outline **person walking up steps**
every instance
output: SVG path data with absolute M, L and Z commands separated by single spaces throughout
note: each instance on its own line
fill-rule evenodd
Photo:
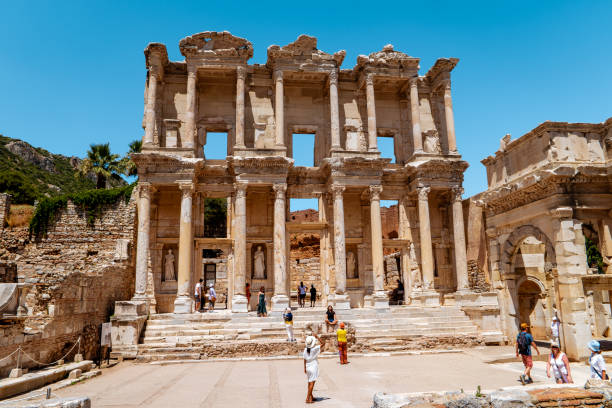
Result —
M 536 350 L 538 355 L 541 355 L 535 343 L 532 336 L 528 331 L 529 326 L 525 323 L 521 323 L 521 332 L 517 335 L 516 348 L 516 355 L 517 357 L 521 356 L 523 363 L 525 367 L 524 374 L 519 377 L 522 384 L 534 383 L 530 375 L 533 364 L 531 348 L 533 346 Z
M 317 291 L 313 284 L 311 284 L 310 293 L 310 307 L 314 307 L 316 302 L 316 297 Z
M 348 364 L 347 355 L 347 332 L 345 329 L 345 323 L 341 322 L 337 331 L 337 338 L 340 361 L 340 364 Z
M 292 311 L 290 307 L 287 307 L 284 314 L 283 313 L 283 318 L 288 337 L 287 341 L 292 342 L 296 341 L 294 337 L 293 330 L 293 318 Z
M 589 362 L 591 373 L 590 378 L 597 379 L 608 380 L 609 378 L 606 372 L 606 364 L 604 359 L 601 353 L 600 344 L 597 340 L 592 340 L 588 343 L 588 347 L 591 352 L 591 356 L 589 358 Z

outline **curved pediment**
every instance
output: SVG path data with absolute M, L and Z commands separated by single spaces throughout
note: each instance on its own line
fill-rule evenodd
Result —
M 338 51 L 332 55 L 317 49 L 317 38 L 303 34 L 298 37 L 296 41 L 282 47 L 276 45 L 272 45 L 267 49 L 268 59 L 267 65 L 273 64 L 277 60 L 294 60 L 300 63 L 308 62 L 315 63 L 331 63 L 337 67 L 341 66 L 346 53 L 344 50 Z
M 359 55 L 357 59 L 357 64 L 356 68 L 367 66 L 365 65 L 379 67 L 402 68 L 418 68 L 419 64 L 419 58 L 412 57 L 402 52 L 396 51 L 392 44 L 386 44 L 381 51 L 370 53 L 368 56 L 364 55 Z
M 219 57 L 233 57 L 245 61 L 253 56 L 253 47 L 250 41 L 243 38 L 237 37 L 226 31 L 220 32 L 206 31 L 189 36 L 181 40 L 179 44 L 181 53 L 186 57 L 206 58 L 210 57 L 214 58 Z

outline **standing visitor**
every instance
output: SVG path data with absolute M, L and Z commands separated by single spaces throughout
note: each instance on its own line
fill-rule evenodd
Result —
M 217 295 L 216 296 L 216 292 L 214 288 L 214 284 L 212 283 L 210 283 L 209 288 L 209 310 L 211 313 L 214 309 Z
M 345 323 L 341 322 L 337 331 L 337 338 L 340 361 L 340 364 L 348 364 L 347 357 L 347 332 L 345 329 Z
M 559 320 L 556 315 L 552 317 L 551 327 L 551 331 L 552 343 L 556 343 L 560 344 L 560 340 L 559 336 L 560 330 L 560 324 Z
M 263 317 L 267 316 L 266 304 L 265 295 L 265 290 L 264 286 L 261 286 L 258 296 L 258 302 L 257 313 L 258 317 Z
M 329 305 L 326 312 L 326 317 L 325 321 L 326 323 L 326 332 L 329 333 L 331 328 L 332 333 L 335 329 L 336 324 L 338 323 L 335 316 L 336 314 L 331 305 Z
M 250 302 L 251 296 L 250 285 L 247 281 L 245 288 L 245 293 L 247 301 L 247 313 L 250 309 Z
M 525 367 L 524 374 L 519 377 L 522 384 L 534 383 L 530 375 L 533 364 L 531 348 L 533 346 L 536 350 L 538 355 L 541 355 L 535 343 L 532 336 L 528 331 L 529 326 L 525 323 L 521 323 L 521 332 L 517 335 L 516 348 L 516 355 L 517 357 L 521 356 L 523 363 Z
M 551 366 L 552 368 L 556 383 L 560 384 L 565 383 L 573 383 L 569 362 L 568 358 L 564 352 L 560 351 L 560 347 L 558 343 L 554 342 L 551 345 L 551 354 L 548 361 L 547 366 L 546 373 L 547 371 L 547 377 L 551 378 L 550 372 Z
M 316 300 L 316 295 L 317 291 L 313 284 L 311 284 L 310 293 L 310 306 L 313 307 L 315 306 Z
M 284 314 L 283 313 L 283 318 L 288 337 L 287 341 L 291 342 L 296 341 L 293 334 L 293 318 L 292 311 L 290 307 L 287 307 Z
M 604 359 L 602 355 L 601 356 L 600 344 L 597 340 L 592 340 L 588 343 L 588 347 L 591 351 L 591 355 L 589 358 L 589 362 L 591 374 L 590 378 L 608 380 L 609 378 L 606 372 L 606 364 Z
M 304 372 L 307 376 L 308 385 L 307 392 L 306 403 L 314 403 L 314 398 L 312 394 L 315 382 L 317 379 L 319 374 L 318 357 L 320 353 L 322 344 L 324 346 L 324 341 L 320 339 L 314 332 L 313 335 L 306 338 L 306 347 L 303 353 L 304 363 Z M 316 345 L 317 340 L 319 341 L 320 345 Z
M 305 305 L 306 290 L 306 286 L 302 283 L 301 281 L 298 287 L 298 303 L 300 307 L 304 307 Z
M 195 310 L 198 311 L 200 310 L 202 293 L 202 285 L 203 279 L 199 279 L 199 282 L 196 283 L 195 288 L 194 294 L 195 302 Z

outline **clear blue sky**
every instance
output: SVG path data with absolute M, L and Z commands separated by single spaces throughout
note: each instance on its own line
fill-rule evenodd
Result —
M 180 39 L 193 33 L 209 30 L 227 30 L 252 42 L 255 50 L 250 63 L 265 63 L 267 47 L 272 44 L 285 45 L 304 33 L 318 37 L 318 48 L 330 53 L 344 48 L 347 52 L 343 68 L 352 68 L 358 55 L 380 50 L 388 42 L 397 49 L 420 58 L 422 75 L 440 57 L 458 57 L 460 62 L 453 72 L 453 99 L 458 147 L 470 166 L 465 175 L 466 197 L 486 189 L 485 171 L 479 160 L 497 151 L 500 137 L 509 132 L 515 139 L 545 120 L 600 122 L 612 115 L 612 1 L 512 1 L 502 7 L 495 2 L 424 1 L 378 2 L 374 1 L 328 2 L 257 2 L 105 1 L 4 1 L 0 7 L 0 133 L 61 154 L 83 156 L 89 144 L 110 141 L 112 150 L 124 153 L 130 140 L 142 137 L 143 92 L 145 73 L 143 50 L 149 41 L 166 43 L 171 60 L 182 60 L 178 47 Z

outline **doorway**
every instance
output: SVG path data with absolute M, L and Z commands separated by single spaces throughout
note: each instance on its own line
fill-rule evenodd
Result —
M 536 338 L 541 339 L 547 338 L 546 331 L 546 322 L 544 310 L 544 306 L 542 301 L 543 295 L 541 290 L 538 284 L 531 280 L 526 280 L 518 287 L 518 298 L 519 308 L 518 313 L 521 323 L 526 323 L 530 326 L 532 335 Z

